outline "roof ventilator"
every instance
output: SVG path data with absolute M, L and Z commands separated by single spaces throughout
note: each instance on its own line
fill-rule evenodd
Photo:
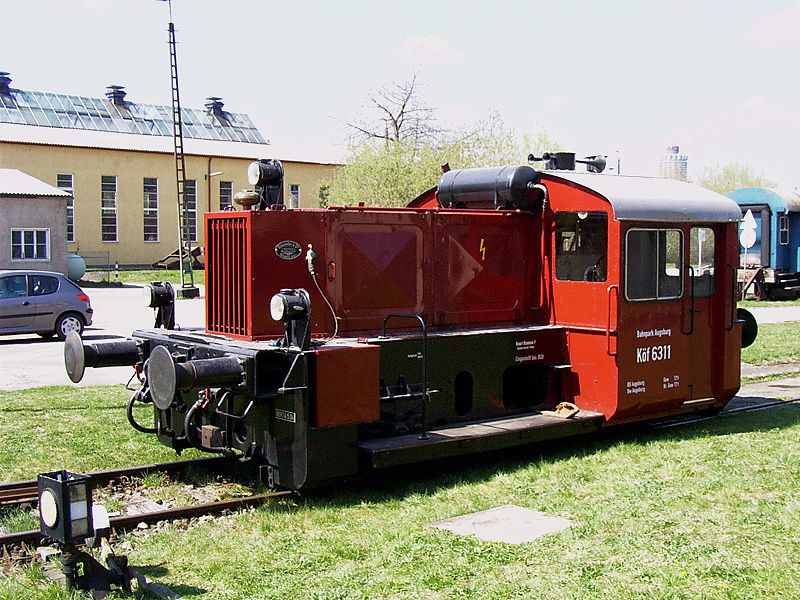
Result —
M 115 85 L 107 86 L 106 96 L 108 100 L 117 106 L 123 107 L 126 105 L 125 98 L 126 94 L 124 86 Z
M 221 97 L 210 96 L 206 98 L 205 106 L 206 110 L 209 115 L 214 115 L 224 123 L 228 123 L 228 114 L 223 109 L 224 104 Z
M 6 96 L 10 95 L 10 84 L 12 80 L 9 72 L 0 71 L 0 95 Z

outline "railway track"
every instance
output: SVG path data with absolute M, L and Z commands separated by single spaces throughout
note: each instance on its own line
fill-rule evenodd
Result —
M 152 464 L 140 466 L 91 472 L 87 474 L 91 480 L 92 487 L 97 487 L 105 485 L 111 481 L 121 479 L 125 477 L 140 477 L 146 474 L 157 472 L 172 474 L 182 471 L 189 467 L 197 467 L 209 469 L 220 468 L 230 463 L 230 459 L 223 457 L 215 456 L 189 460 Z M 38 499 L 38 482 L 34 479 L 0 484 L 0 507 L 19 506 L 36 503 Z
M 216 515 L 227 511 L 258 506 L 273 498 L 293 494 L 289 491 L 280 491 L 219 501 L 170 508 L 141 514 L 116 516 L 110 518 L 110 528 L 116 532 L 129 531 L 136 528 L 142 523 L 150 525 L 163 521 L 169 521 L 192 518 L 205 515 Z M 45 541 L 39 530 L 23 531 L 0 536 L 0 549 L 22 546 L 39 546 Z
M 273 498 L 293 494 L 289 491 L 279 491 L 219 501 L 176 507 L 140 514 L 115 516 L 110 519 L 110 527 L 117 532 L 132 530 L 142 523 L 153 524 L 162 521 L 169 521 L 223 513 L 227 511 L 258 506 Z M 178 472 L 190 465 L 211 467 L 224 464 L 227 460 L 222 457 L 211 457 L 187 461 L 180 461 L 90 473 L 93 485 L 101 485 L 125 476 L 133 477 L 152 472 Z M 688 425 L 733 414 L 763 410 L 799 403 L 799 399 L 766 402 L 726 409 L 716 415 L 702 416 L 690 416 L 651 423 L 647 427 L 651 429 L 661 429 Z M 37 480 L 28 480 L 12 483 L 0 484 L 0 506 L 19 505 L 35 502 L 37 498 Z M 0 536 L 0 549 L 22 546 L 38 546 L 44 541 L 39 531 L 32 530 L 8 534 Z

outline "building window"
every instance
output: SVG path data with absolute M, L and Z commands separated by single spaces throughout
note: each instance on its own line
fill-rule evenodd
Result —
M 779 215 L 779 241 L 780 245 L 789 245 L 789 215 Z
M 189 236 L 189 241 L 193 242 L 197 242 L 197 203 L 196 180 L 185 180 L 184 195 L 184 201 L 186 209 L 186 214 L 188 221 L 184 226 L 185 231 Z
M 300 208 L 300 184 L 290 184 L 290 201 L 289 208 Z
M 143 180 L 143 240 L 146 242 L 157 242 L 159 238 L 158 225 L 158 179 L 145 177 Z
M 50 255 L 49 238 L 49 229 L 11 229 L 11 256 L 12 260 L 49 260 Z
M 219 204 L 220 210 L 230 210 L 232 203 L 232 182 L 228 181 L 219 181 Z
M 681 230 L 633 229 L 627 232 L 625 260 L 626 276 L 626 299 L 631 300 L 660 300 L 678 298 L 682 295 L 683 284 L 682 279 L 683 275 L 682 234 Z
M 556 276 L 558 280 L 601 282 L 606 280 L 608 244 L 607 225 L 607 214 L 603 212 L 558 212 L 555 217 L 556 231 Z
M 690 231 L 690 248 L 687 262 L 691 267 L 691 272 L 693 279 L 693 292 L 696 298 L 710 297 L 714 295 L 715 285 L 714 267 L 715 263 L 715 238 L 713 229 L 705 227 L 692 227 Z
M 116 176 L 102 176 L 101 181 L 101 240 L 104 242 L 117 242 L 117 183 Z
M 67 200 L 67 220 L 66 241 L 70 243 L 75 241 L 74 228 L 74 201 L 73 174 L 57 174 L 57 187 L 62 190 L 70 194 L 70 196 Z

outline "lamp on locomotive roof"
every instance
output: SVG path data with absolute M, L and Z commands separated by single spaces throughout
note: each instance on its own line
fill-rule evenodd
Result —
M 255 193 L 259 196 L 260 202 L 256 208 L 263 210 L 276 205 L 280 206 L 283 205 L 283 188 L 284 170 L 282 164 L 279 160 L 269 159 L 263 159 L 253 162 L 249 165 L 247 173 L 248 181 L 254 188 Z

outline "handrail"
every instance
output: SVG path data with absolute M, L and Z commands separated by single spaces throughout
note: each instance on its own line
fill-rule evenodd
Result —
M 612 301 L 611 299 L 613 290 L 616 301 L 617 313 L 617 318 L 618 320 L 619 302 L 619 285 L 613 284 L 607 287 L 608 298 L 607 321 L 605 333 L 607 346 L 607 353 L 611 356 L 617 356 L 617 351 L 616 349 L 612 351 L 611 346 L 611 335 Z M 617 332 L 615 327 L 614 333 Z
M 724 329 L 728 332 L 732 330 L 736 321 L 736 310 L 738 299 L 738 293 L 737 288 L 738 284 L 737 271 L 735 267 L 731 264 L 726 264 L 731 273 L 731 281 L 732 285 L 731 292 L 731 301 L 730 322 Z
M 687 265 L 689 284 L 690 308 L 689 331 L 684 331 L 682 326 L 682 332 L 686 335 L 692 335 L 694 330 L 695 310 L 695 271 L 693 266 Z
M 422 364 L 422 399 L 423 403 L 422 426 L 422 430 L 419 439 L 423 440 L 428 439 L 428 413 L 429 395 L 427 381 L 427 372 L 426 368 L 427 356 L 427 325 L 423 315 L 411 313 L 390 313 L 384 317 L 382 325 L 382 337 L 386 339 L 386 324 L 392 318 L 399 318 L 416 319 L 420 324 L 422 331 L 423 341 Z

